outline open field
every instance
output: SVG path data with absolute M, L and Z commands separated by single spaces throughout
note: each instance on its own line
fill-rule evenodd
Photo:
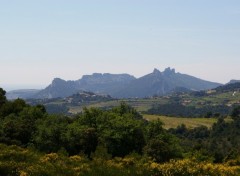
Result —
M 90 107 L 101 108 L 110 108 L 114 107 L 119 106 L 121 102 L 124 102 L 133 107 L 139 112 L 143 112 L 148 110 L 155 104 L 162 104 L 167 103 L 167 100 L 163 98 L 157 98 L 155 99 L 129 99 L 115 100 L 99 102 L 95 102 L 87 103 L 83 105 L 79 106 L 69 106 L 69 112 L 75 114 L 81 112 L 83 109 L 83 107 L 92 108 Z
M 207 127 L 210 128 L 218 120 L 215 118 L 187 118 L 169 117 L 165 116 L 151 115 L 144 114 L 143 117 L 147 120 L 152 121 L 150 120 L 155 120 L 160 119 L 164 124 L 164 128 L 168 129 L 171 128 L 175 128 L 179 125 L 184 124 L 189 128 L 192 128 L 197 127 L 202 125 Z M 231 119 L 229 118 L 227 118 L 226 121 L 231 121 Z
M 229 92 L 220 93 L 214 94 L 210 94 L 206 96 L 200 97 L 195 97 L 188 94 L 183 95 L 181 98 L 183 102 L 185 101 L 189 101 L 190 103 L 186 104 L 189 106 L 200 107 L 205 104 L 218 105 L 224 105 L 239 104 L 240 102 L 240 93 L 238 92 L 229 91 Z

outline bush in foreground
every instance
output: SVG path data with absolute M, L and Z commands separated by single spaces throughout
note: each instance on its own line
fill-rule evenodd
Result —
M 100 175 L 109 176 L 140 175 L 149 176 L 153 175 L 162 176 L 200 176 L 204 175 L 213 176 L 235 176 L 240 174 L 240 165 L 235 166 L 231 162 L 231 166 L 226 164 L 215 164 L 207 162 L 199 162 L 194 159 L 172 160 L 169 162 L 163 164 L 159 164 L 147 158 L 136 155 L 127 156 L 123 158 L 118 157 L 111 159 L 105 159 L 96 157 L 91 160 L 88 159 L 84 156 L 77 155 L 68 157 L 60 153 L 55 153 L 45 154 L 39 153 L 31 149 L 25 149 L 15 146 L 7 146 L 0 143 L 0 175 L 18 176 L 16 175 L 25 176 L 32 176 L 30 175 L 39 176 L 43 175 L 50 176 L 60 175 L 67 176 L 102 176 Z

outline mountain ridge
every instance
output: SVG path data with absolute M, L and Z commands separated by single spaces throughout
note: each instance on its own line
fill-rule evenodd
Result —
M 218 87 L 223 84 L 203 80 L 190 75 L 180 73 L 175 71 L 175 69 L 168 67 L 162 72 L 156 68 L 150 73 L 138 78 L 126 73 L 122 74 L 98 73 L 94 73 L 90 75 L 83 75 L 80 79 L 73 81 L 66 81 L 60 78 L 54 78 L 51 84 L 44 89 L 38 92 L 34 95 L 29 98 L 37 99 L 62 98 L 70 96 L 80 91 L 88 91 L 103 94 L 107 94 L 115 98 L 137 98 L 150 97 L 155 95 L 159 96 L 168 94 L 180 88 L 183 90 L 190 90 L 194 91 L 210 89 Z
M 91 75 L 83 75 L 81 79 L 74 81 L 66 81 L 60 78 L 54 78 L 54 79 L 51 84 L 44 89 L 42 90 L 34 96 L 31 98 L 55 98 L 60 97 L 62 98 L 73 95 L 79 91 L 88 91 L 96 93 L 111 94 L 115 91 L 115 89 L 123 86 L 133 80 L 136 79 L 134 76 L 127 74 L 117 74 L 103 73 L 105 74 L 99 73 L 94 73 Z
M 203 80 L 186 74 L 177 73 L 174 71 L 176 70 L 169 67 L 162 72 L 158 70 L 155 68 L 152 73 L 148 74 L 137 79 L 130 83 L 130 85 L 113 96 L 118 97 L 122 97 L 126 98 L 131 97 L 136 97 L 140 98 L 147 97 L 155 95 L 164 95 L 169 93 L 176 88 L 179 87 L 185 88 L 191 90 L 200 90 L 211 89 L 219 86 L 222 84 Z

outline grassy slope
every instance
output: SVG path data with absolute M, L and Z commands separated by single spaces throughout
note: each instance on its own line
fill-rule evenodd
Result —
M 214 94 L 215 93 L 207 95 L 209 96 L 199 97 L 194 97 L 187 94 L 182 97 L 182 100 L 189 100 L 192 102 L 187 105 L 199 107 L 199 103 L 202 103 L 214 105 L 225 105 L 230 104 L 239 103 L 240 99 L 240 94 L 238 91 L 233 97 L 233 92 L 231 91 L 229 92 L 220 93 Z
M 171 128 L 175 128 L 179 125 L 184 124 L 189 128 L 192 128 L 197 127 L 203 125 L 203 126 L 207 126 L 209 129 L 213 124 L 213 123 L 217 122 L 217 119 L 213 118 L 187 118 L 169 117 L 166 116 L 150 115 L 145 114 L 143 115 L 146 120 L 155 120 L 160 119 L 164 124 L 164 128 L 168 129 Z M 230 121 L 230 119 L 227 119 L 227 121 Z
M 167 129 L 171 128 L 175 128 L 179 125 L 184 124 L 189 128 L 192 128 L 197 127 L 203 125 L 203 126 L 207 126 L 209 128 L 218 120 L 214 118 L 187 118 L 171 117 L 154 115 L 150 115 L 144 114 L 144 118 L 148 120 L 154 120 L 159 119 L 164 123 L 164 127 Z M 137 111 L 142 112 L 147 111 L 154 104 L 162 103 L 166 103 L 166 99 L 163 99 L 159 98 L 157 99 L 148 99 L 128 100 L 117 100 L 104 102 L 100 102 L 86 105 L 87 108 L 94 107 L 102 108 L 105 107 L 112 107 L 117 106 L 123 101 L 137 109 Z M 71 107 L 70 110 L 71 113 L 77 113 L 82 111 L 82 107 L 77 106 L 79 107 Z M 228 122 L 231 119 L 227 119 Z
M 119 105 L 121 101 L 122 102 L 125 102 L 133 107 L 138 111 L 142 113 L 143 113 L 150 109 L 153 105 L 160 104 L 164 104 L 171 103 L 175 99 L 167 96 L 165 97 L 154 98 L 146 99 L 129 99 L 115 100 L 99 102 L 95 101 L 82 103 L 82 104 L 78 106 L 74 106 L 70 104 L 65 104 L 70 108 L 69 112 L 75 114 L 83 111 L 83 107 L 91 108 L 89 107 L 106 108 L 111 108 Z M 233 95 L 233 91 L 228 91 L 230 92 L 218 93 L 211 93 L 206 96 L 200 97 L 196 97 L 186 93 L 178 97 L 180 99 L 180 103 L 182 103 L 188 106 L 200 107 L 208 105 L 228 105 L 240 102 L 240 92 L 236 92 L 234 96 Z M 55 102 L 51 102 L 50 104 L 57 104 L 59 105 L 64 103 L 64 101 L 59 101 L 59 100 Z
M 106 108 L 110 108 L 115 106 L 119 106 L 120 102 L 125 102 L 135 108 L 136 108 L 137 111 L 142 112 L 146 111 L 152 107 L 152 105 L 157 104 L 165 104 L 170 102 L 170 99 L 169 99 L 165 97 L 159 97 L 161 98 L 143 99 L 129 99 L 117 100 L 102 102 L 92 102 L 82 106 L 69 106 L 71 114 L 72 113 L 77 113 L 82 111 L 83 106 L 90 107 Z M 240 94 L 239 92 L 234 95 L 236 96 L 232 96 L 233 92 L 226 92 L 228 93 L 211 94 L 207 96 L 201 97 L 194 97 L 188 94 L 182 95 L 181 98 L 182 102 L 186 101 L 190 101 L 185 105 L 190 106 L 200 107 L 204 105 L 225 105 L 232 104 L 240 102 Z
M 125 102 L 135 108 L 136 108 L 137 111 L 142 112 L 146 111 L 151 108 L 153 104 L 162 104 L 167 103 L 166 99 L 161 98 L 158 98 L 154 99 L 127 99 L 119 100 L 107 101 L 103 102 L 91 103 L 84 105 L 84 106 L 88 108 L 92 107 L 101 108 L 109 108 L 117 106 L 122 102 Z M 81 112 L 83 108 L 83 106 L 69 106 L 70 110 L 70 114 L 71 113 L 75 114 Z

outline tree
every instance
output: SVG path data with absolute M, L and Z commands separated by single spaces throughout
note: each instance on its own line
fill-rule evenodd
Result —
M 1 88 L 0 89 L 0 109 L 1 107 L 6 101 L 6 95 L 5 97 L 6 91 Z
M 143 133 L 143 121 L 141 116 L 136 110 L 129 106 L 124 103 L 123 102 L 120 106 L 116 107 L 111 110 L 107 111 L 103 111 L 99 109 L 93 108 L 89 109 L 85 108 L 83 114 L 79 115 L 77 121 L 80 125 L 85 126 L 91 129 L 95 129 L 98 135 L 100 144 L 105 145 L 109 153 L 113 156 L 124 156 L 134 151 L 140 153 L 142 152 L 142 149 L 145 144 L 145 141 Z M 74 131 L 80 135 L 77 135 L 81 138 L 80 132 Z
M 89 127 L 85 126 L 80 126 L 82 125 L 77 122 L 75 122 L 73 123 L 68 125 L 67 130 L 65 136 L 65 147 L 67 151 L 70 155 L 75 155 L 80 153 L 81 152 L 82 152 L 88 156 L 89 159 L 93 151 L 94 153 L 98 144 L 98 139 L 96 131 L 96 129 L 94 128 Z
M 65 135 L 69 121 L 67 117 L 54 115 L 48 115 L 46 118 L 41 120 L 37 122 L 37 127 L 36 132 L 33 137 L 33 142 L 36 147 L 37 148 L 41 151 L 48 152 L 56 152 L 62 148 L 64 146 L 65 142 Z
M 146 137 L 147 135 L 147 144 L 144 149 L 145 154 L 146 154 L 154 159 L 158 162 L 161 162 L 168 161 L 172 158 L 180 157 L 181 155 L 181 149 L 177 140 L 174 136 L 167 133 L 163 128 L 163 123 L 159 120 L 150 122 L 149 123 L 146 128 L 147 130 Z
M 142 125 L 141 121 L 134 119 L 130 118 L 126 118 L 123 116 L 119 116 L 118 114 L 110 113 L 105 115 L 109 116 L 108 117 L 108 121 L 100 127 L 100 136 L 108 151 L 108 153 L 112 155 L 112 157 L 118 156 L 122 157 L 134 151 L 138 153 L 142 153 L 143 146 L 145 145 L 145 140 L 144 138 Z
M 29 107 L 31 106 L 27 105 L 25 101 L 21 99 L 17 99 L 13 101 L 7 101 L 3 104 L 1 108 L 0 115 L 3 117 L 7 116 L 11 114 L 15 114 L 18 115 L 25 107 Z
M 81 125 L 85 125 L 89 127 L 96 128 L 97 128 L 97 119 L 103 114 L 102 110 L 95 108 L 89 108 L 91 109 L 84 108 L 83 110 L 83 114 L 79 116 L 78 117 L 78 121 Z
M 129 117 L 137 119 L 143 119 L 143 117 L 132 107 L 124 102 L 121 102 L 120 106 L 116 107 L 112 109 L 112 112 L 116 113 L 121 116 L 124 116 L 129 118 Z
M 230 114 L 233 119 L 235 120 L 240 119 L 240 106 L 235 107 L 232 111 L 231 114 Z
M 181 148 L 178 143 L 176 139 L 173 135 L 165 134 L 161 134 L 163 135 L 159 135 L 149 141 L 144 149 L 145 153 L 152 158 L 157 162 L 164 162 L 168 161 L 173 158 L 178 158 L 182 157 L 182 153 Z
M 147 133 L 146 131 L 147 140 L 149 140 L 153 138 L 154 138 L 160 134 L 162 134 L 164 131 L 163 126 L 163 122 L 158 119 L 159 120 L 148 122 L 148 124 L 146 128 Z
M 36 131 L 36 121 L 39 119 L 43 118 L 46 114 L 38 107 L 25 107 L 22 111 L 17 114 L 15 113 L 11 113 L 2 120 L 2 125 L 1 127 L 3 132 L 2 135 L 2 141 L 3 141 L 9 144 L 27 145 L 31 140 L 33 135 Z

